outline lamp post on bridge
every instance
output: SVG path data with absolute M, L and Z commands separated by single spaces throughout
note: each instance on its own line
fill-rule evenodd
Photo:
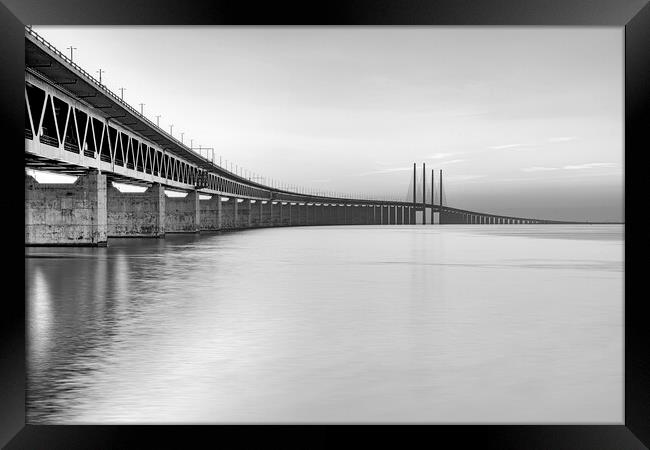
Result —
M 73 61 L 73 50 L 75 50 L 78 48 L 74 47 L 71 46 L 66 48 L 70 50 L 70 60 Z
M 158 116 L 155 116 L 157 120 L 157 127 L 160 128 L 159 124 L 159 120 L 161 116 L 160 115 L 156 115 Z
M 143 103 L 138 104 L 140 105 L 141 109 L 140 114 L 141 112 L 141 116 L 143 116 L 143 107 L 145 104 Z
M 120 90 L 121 94 L 121 100 L 123 100 L 123 94 L 126 89 L 126 88 L 121 87 L 117 89 Z
M 99 74 L 99 84 L 102 85 L 102 73 L 106 73 L 105 72 L 104 70 L 100 68 L 100 69 L 95 72 Z
M 173 126 L 175 125 L 171 124 L 170 125 L 170 135 L 174 136 L 173 135 Z

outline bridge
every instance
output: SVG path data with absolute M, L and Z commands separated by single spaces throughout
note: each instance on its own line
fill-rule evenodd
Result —
M 319 195 L 270 186 L 228 170 L 185 144 L 166 132 L 128 104 L 28 27 L 25 31 L 25 166 L 29 169 L 62 173 L 79 177 L 74 184 L 40 184 L 30 175 L 25 175 L 25 245 L 106 245 L 109 237 L 162 237 L 167 233 L 188 233 L 262 227 L 320 225 L 415 224 L 418 210 L 425 224 L 427 213 L 438 216 L 438 224 L 510 224 L 555 223 L 546 220 L 496 215 L 443 206 L 442 177 L 440 173 L 440 202 L 434 203 L 433 171 L 430 203 L 426 201 L 426 186 L 422 187 L 421 202 L 417 197 L 414 164 L 413 197 L 401 201 Z M 113 186 L 113 182 L 140 185 L 147 189 L 143 192 L 123 192 Z M 182 197 L 165 195 L 168 190 L 185 193 Z

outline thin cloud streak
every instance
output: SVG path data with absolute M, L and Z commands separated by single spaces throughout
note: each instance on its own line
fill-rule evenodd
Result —
M 578 139 L 574 136 L 568 136 L 566 137 L 552 137 L 548 139 L 548 142 L 554 143 L 572 141 Z
M 454 176 L 446 176 L 445 179 L 447 181 L 468 181 L 477 179 L 484 178 L 487 176 L 485 175 L 456 175 Z
M 555 167 L 554 167 L 553 167 L 533 166 L 535 167 L 530 167 L 521 169 L 522 171 L 527 172 L 531 172 L 548 171 L 552 171 L 559 170 L 559 168 Z
M 523 144 L 516 143 L 512 144 L 508 144 L 493 146 L 487 147 L 492 150 L 512 149 L 517 148 L 527 147 L 530 145 L 528 144 Z
M 366 172 L 358 174 L 358 176 L 365 176 L 379 174 L 384 174 L 398 172 L 403 171 L 407 171 L 412 170 L 412 167 L 399 167 L 401 168 L 397 168 L 383 169 L 374 171 Z
M 437 164 L 441 165 L 448 165 L 462 162 L 467 161 L 464 159 L 453 159 L 455 160 L 444 161 Z
M 442 159 L 459 154 L 460 153 L 435 153 L 433 154 L 428 156 L 427 159 Z
M 615 167 L 618 165 L 615 163 L 610 163 L 612 162 L 606 163 L 595 162 L 593 163 L 588 163 L 577 165 L 567 165 L 562 168 L 568 170 L 585 170 L 589 169 L 598 168 Z

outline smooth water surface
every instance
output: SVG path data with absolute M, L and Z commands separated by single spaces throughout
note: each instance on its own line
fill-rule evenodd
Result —
M 408 226 L 279 227 L 218 234 L 169 235 L 164 239 L 111 239 L 108 248 L 26 248 L 28 340 L 28 423 L 341 423 L 345 422 L 508 423 L 623 423 L 623 225 L 594 225 Z

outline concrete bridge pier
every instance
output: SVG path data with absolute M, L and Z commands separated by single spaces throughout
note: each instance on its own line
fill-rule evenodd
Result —
M 200 209 L 200 231 L 214 231 L 222 229 L 221 222 L 221 214 L 222 206 L 221 195 L 214 194 L 208 199 L 199 199 Z
M 397 216 L 396 223 L 400 225 L 404 224 L 404 217 L 403 212 L 404 208 L 402 206 L 398 206 L 397 209 Z
M 198 191 L 194 190 L 187 193 L 186 197 L 172 197 L 166 196 L 165 203 L 165 232 L 170 233 L 195 233 L 200 231 L 200 214 L 199 195 Z
M 289 226 L 291 223 L 291 203 L 289 202 L 277 202 L 280 207 L 280 222 L 281 226 Z
M 106 187 L 107 237 L 164 237 L 166 225 L 166 198 L 163 187 L 159 183 L 155 183 L 144 192 L 122 192 L 110 184 Z
M 329 209 L 330 209 L 325 203 L 321 203 L 320 207 L 319 205 L 320 211 L 320 218 L 321 216 L 320 223 L 322 225 L 329 225 L 330 221 L 329 216 Z
M 229 197 L 228 200 L 221 199 L 221 229 L 232 229 L 236 228 L 237 204 L 237 199 L 233 197 Z
M 396 224 L 396 207 L 394 206 L 389 206 L 388 208 L 389 224 L 394 225 Z
M 31 176 L 25 175 L 25 245 L 72 245 L 107 246 L 107 212 L 106 189 L 107 185 L 106 176 L 96 171 L 92 171 L 79 177 L 74 184 L 40 184 Z
M 298 224 L 304 226 L 308 224 L 308 207 L 307 203 L 300 203 L 298 208 L 299 212 L 299 220 Z
M 237 199 L 237 207 L 236 224 L 236 228 L 241 229 L 246 228 L 250 228 L 252 219 L 251 208 L 251 200 L 247 199 Z
M 278 201 L 276 205 L 278 211 L 277 215 L 279 222 L 278 221 L 278 226 L 285 226 L 287 221 L 288 221 L 287 217 L 289 212 L 288 205 L 288 203 L 284 203 L 280 201 Z
M 251 227 L 259 227 L 261 224 L 262 209 L 261 208 L 262 205 L 261 200 L 248 200 L 248 204 L 250 205 L 250 210 L 249 214 L 250 218 L 249 225 Z
M 313 214 L 314 220 L 313 224 L 316 225 L 323 225 L 323 209 L 322 205 L 317 204 L 313 202 Z
M 363 209 L 361 205 L 355 205 L 351 208 L 353 212 L 353 221 L 350 223 L 360 225 L 365 223 L 364 216 L 363 218 L 362 212 L 363 214 Z
M 261 201 L 260 210 L 261 210 L 260 225 L 264 227 L 268 227 L 272 226 L 272 208 L 273 206 L 271 200 Z
M 291 203 L 290 201 L 289 206 L 289 216 L 290 220 L 289 225 L 295 226 L 299 225 L 300 217 L 299 205 L 296 201 L 296 203 Z
M 281 224 L 280 212 L 281 208 L 281 202 L 275 202 L 269 200 L 268 202 L 270 218 L 269 226 L 280 226 Z
M 381 208 L 381 221 L 382 225 L 389 225 L 390 223 L 390 207 L 387 205 L 382 205 Z

